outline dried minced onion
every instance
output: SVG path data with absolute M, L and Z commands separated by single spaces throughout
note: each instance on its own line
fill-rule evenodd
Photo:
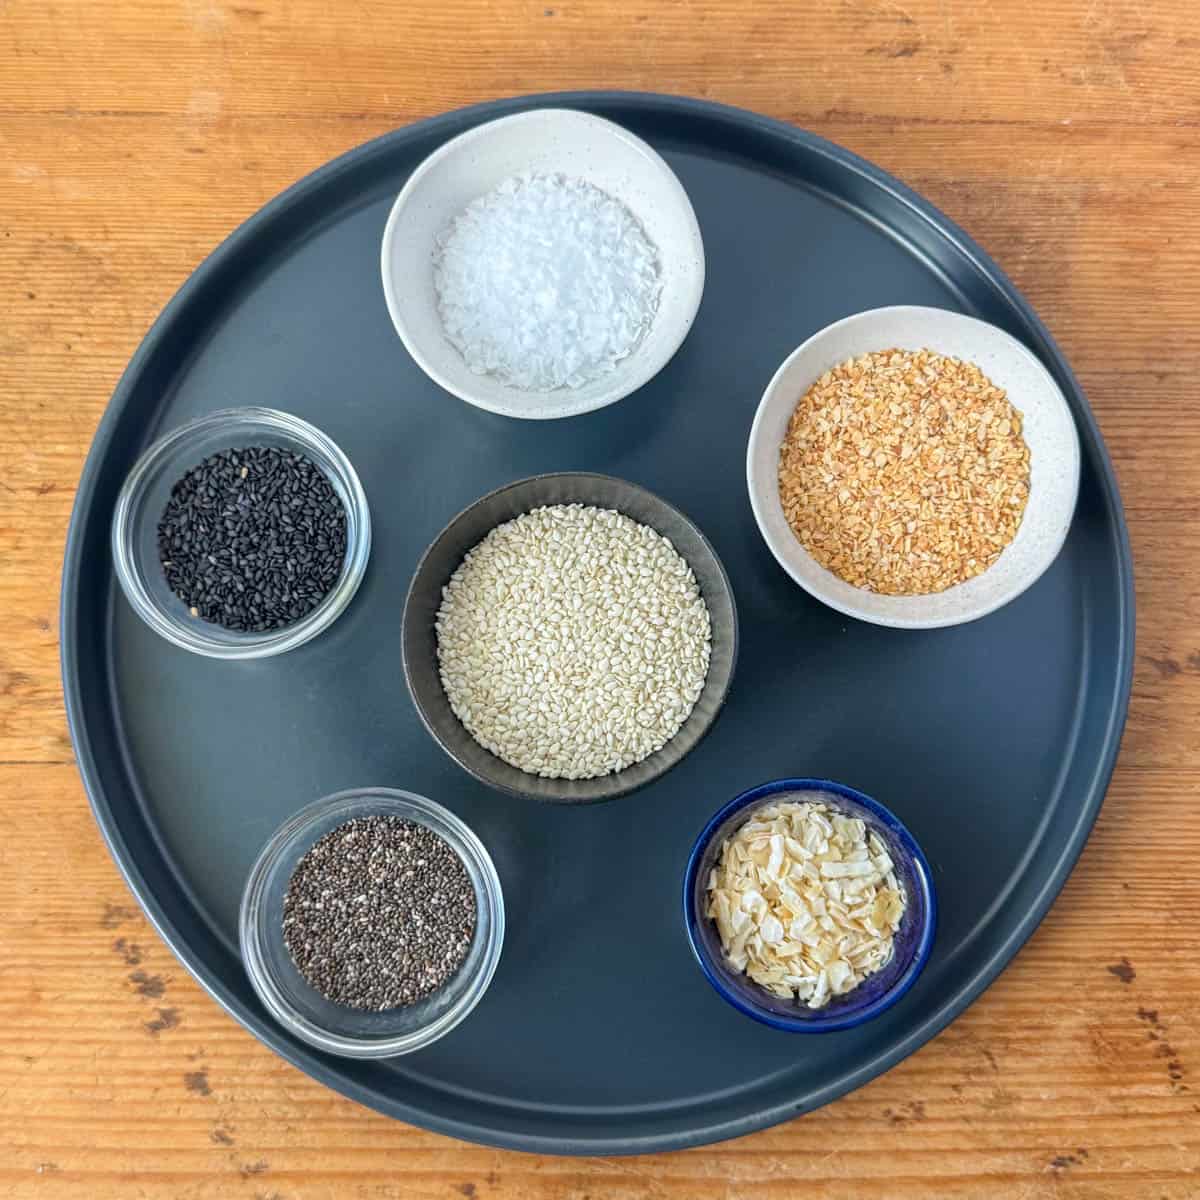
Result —
M 906 907 L 906 897 L 885 844 L 861 819 L 844 815 L 814 792 L 815 798 L 802 801 L 782 800 L 760 809 L 725 842 L 708 882 L 708 916 L 715 921 L 727 961 L 772 994 L 817 1009 L 849 991 L 890 962 L 895 937 Z

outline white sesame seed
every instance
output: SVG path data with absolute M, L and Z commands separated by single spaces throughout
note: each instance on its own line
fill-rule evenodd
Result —
M 446 586 L 436 620 L 440 674 L 452 710 L 480 744 L 514 767 L 548 778 L 590 779 L 618 771 L 655 753 L 679 731 L 700 696 L 709 669 L 711 619 L 690 567 L 665 537 L 613 510 L 574 504 L 541 507 L 497 527 L 467 555 Z

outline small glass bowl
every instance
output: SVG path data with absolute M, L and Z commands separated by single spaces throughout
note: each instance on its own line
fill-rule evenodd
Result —
M 259 406 L 216 411 L 175 429 L 146 450 L 132 469 L 119 495 L 113 519 L 111 541 L 117 577 L 131 606 L 152 629 L 177 646 L 210 657 L 246 659 L 275 655 L 304 644 L 328 627 L 347 607 L 362 580 L 370 553 L 371 531 L 367 499 L 353 466 L 337 445 L 319 429 L 293 415 Z M 347 546 L 341 574 L 335 586 L 311 612 L 289 626 L 263 633 L 237 632 L 193 616 L 167 585 L 158 552 L 157 529 L 173 487 L 185 473 L 219 451 L 250 446 L 271 446 L 302 453 L 320 468 L 341 499 L 347 518 Z
M 936 901 L 929 864 L 912 835 L 892 813 L 876 801 L 850 787 L 830 781 L 805 778 L 772 781 L 740 794 L 715 814 L 698 837 L 688 861 L 683 890 L 684 917 L 689 943 L 703 972 L 716 991 L 739 1011 L 776 1029 L 802 1033 L 828 1032 L 855 1027 L 889 1009 L 909 990 L 928 960 L 936 928 Z M 906 893 L 907 906 L 894 942 L 893 956 L 884 968 L 820 1009 L 809 1009 L 801 1003 L 774 997 L 743 973 L 737 971 L 726 963 L 715 923 L 706 915 L 707 881 L 726 839 L 752 817 L 754 810 L 794 793 L 823 793 L 831 807 L 848 816 L 860 818 L 885 844 Z
M 277 1021 L 289 1031 L 318 1049 L 352 1058 L 381 1058 L 406 1054 L 429 1045 L 458 1025 L 480 1001 L 496 970 L 502 948 L 505 920 L 501 885 L 492 860 L 477 836 L 458 818 L 438 804 L 412 793 L 382 787 L 343 791 L 311 804 L 284 823 L 268 842 L 252 869 L 241 900 L 239 935 L 244 967 L 260 999 Z M 381 815 L 395 817 L 424 825 L 443 838 L 462 860 L 475 890 L 477 909 L 475 934 L 466 958 L 457 973 L 435 994 L 415 1004 L 380 1012 L 360 1011 L 331 1002 L 309 985 L 296 967 L 284 942 L 282 920 L 284 894 L 298 862 L 318 839 L 353 818 Z

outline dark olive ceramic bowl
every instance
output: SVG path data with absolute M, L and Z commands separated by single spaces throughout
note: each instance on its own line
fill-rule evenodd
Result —
M 479 781 L 509 793 L 555 803 L 578 804 L 609 800 L 650 783 L 681 761 L 710 729 L 726 699 L 736 663 L 738 640 L 736 608 L 728 577 L 716 553 L 698 528 L 676 508 L 640 486 L 613 477 L 587 473 L 557 473 L 535 476 L 506 485 L 482 497 L 454 518 L 430 545 L 418 565 L 409 589 L 402 620 L 403 665 L 408 686 L 421 720 L 446 752 Z M 501 760 L 478 743 L 454 715 L 444 691 L 438 669 L 435 619 L 443 588 L 468 552 L 498 525 L 537 507 L 573 503 L 614 509 L 666 536 L 691 567 L 710 613 L 712 632 L 710 666 L 704 687 L 694 709 L 675 736 L 660 750 L 617 773 L 586 780 L 547 779 L 527 773 Z

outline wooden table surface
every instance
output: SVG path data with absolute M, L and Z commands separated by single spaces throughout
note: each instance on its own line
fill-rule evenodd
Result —
M 687 1198 L 1200 1197 L 1200 885 L 1200 473 L 1200 20 L 1194 0 L 827 0 L 818 4 L 741 0 L 465 0 L 455 3 L 304 0 L 0 0 L 0 762 L 0 1196 L 286 1200 Z M 687 93 L 748 107 L 806 127 L 862 153 L 919 189 L 988 247 L 1042 314 L 1075 367 L 1109 444 L 1124 492 L 1136 559 L 1140 631 L 1133 703 L 1118 770 L 1092 840 L 1050 916 L 998 982 L 953 1027 L 885 1077 L 815 1114 L 725 1145 L 654 1158 L 568 1161 L 473 1148 L 384 1119 L 322 1088 L 263 1048 L 203 994 L 145 922 L 102 845 L 72 760 L 58 680 L 57 602 L 64 533 L 84 455 L 122 369 L 157 312 L 214 244 L 278 191 L 334 155 L 401 124 L 465 103 L 527 91 L 596 86 Z

